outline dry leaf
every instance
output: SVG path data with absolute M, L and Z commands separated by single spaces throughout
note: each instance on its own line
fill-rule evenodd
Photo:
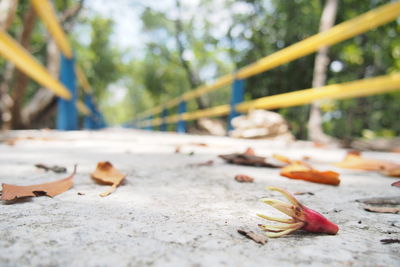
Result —
M 200 167 L 207 166 L 211 166 L 215 163 L 214 162 L 213 160 L 207 160 L 209 161 L 198 163 L 188 164 L 189 167 Z
M 279 168 L 284 166 L 285 165 L 275 160 L 271 160 L 264 157 L 254 155 L 254 150 L 250 148 L 249 148 L 243 153 L 238 153 L 219 155 L 219 157 L 225 160 L 229 163 L 234 164 L 251 166 L 266 167 L 275 168 Z
M 293 193 L 293 195 L 316 195 L 314 193 L 310 192 L 297 192 Z
M 252 231 L 248 231 L 241 229 L 239 229 L 237 230 L 239 234 L 243 235 L 248 238 L 256 242 L 257 243 L 264 245 L 268 240 L 266 236 L 264 235 L 257 234 Z
M 46 170 L 44 171 L 49 171 L 49 170 L 54 172 L 57 173 L 64 173 L 68 170 L 65 167 L 61 166 L 53 165 L 55 166 L 48 166 L 44 164 L 35 164 L 35 167 L 42 169 Z
M 380 240 L 381 243 L 385 244 L 400 243 L 400 239 L 384 239 Z
M 275 159 L 287 164 L 291 164 L 292 162 L 292 160 L 291 160 L 285 156 L 278 154 L 273 154 L 272 157 L 275 158 Z
M 247 175 L 243 174 L 240 174 L 235 176 L 235 180 L 242 183 L 250 183 L 254 182 L 254 178 L 251 177 Z
M 293 179 L 298 179 L 316 183 L 326 184 L 333 185 L 339 185 L 340 183 L 339 174 L 335 172 L 331 171 L 319 171 L 310 167 L 309 165 L 299 161 L 297 161 L 281 169 L 280 175 Z
M 96 169 L 91 175 L 92 178 L 97 182 L 101 184 L 112 185 L 112 187 L 104 193 L 100 194 L 100 196 L 104 197 L 109 195 L 113 192 L 115 191 L 116 187 L 120 185 L 126 176 L 126 175 L 121 173 L 116 169 L 113 166 L 110 162 L 106 161 L 107 162 L 99 162 L 97 165 Z
M 400 187 L 400 181 L 398 181 L 393 183 L 392 182 L 391 186 Z
M 393 207 L 389 207 L 373 206 L 368 206 L 364 207 L 364 210 L 371 212 L 382 213 L 391 213 L 395 214 L 400 213 L 400 208 Z
M 360 202 L 365 204 L 378 205 L 400 205 L 400 196 L 395 196 L 397 197 L 376 197 L 360 199 L 357 199 L 356 202 Z
M 76 173 L 76 165 L 72 174 L 68 177 L 64 179 L 48 183 L 41 184 L 37 185 L 25 186 L 19 186 L 7 184 L 2 184 L 2 193 L 1 200 L 13 200 L 18 198 L 29 197 L 34 197 L 44 195 L 51 197 L 53 197 L 66 191 L 72 187 L 73 183 L 73 178 Z
M 384 170 L 388 170 L 396 168 L 400 168 L 400 165 L 389 161 L 380 160 L 365 158 L 362 157 L 360 152 L 358 151 L 350 151 L 342 161 L 335 164 L 337 166 L 343 168 L 353 169 L 366 170 L 377 171 Z

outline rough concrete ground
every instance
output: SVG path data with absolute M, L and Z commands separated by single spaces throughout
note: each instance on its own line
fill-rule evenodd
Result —
M 346 151 L 317 148 L 305 143 L 284 144 L 279 142 L 241 140 L 219 137 L 193 136 L 130 130 L 107 130 L 98 132 L 19 131 L 3 134 L 3 138 L 13 136 L 36 137 L 18 141 L 12 146 L 0 143 L 0 182 L 22 185 L 36 184 L 64 178 L 69 174 L 46 173 L 34 167 L 36 163 L 53 164 L 67 166 L 70 173 L 74 164 L 78 163 L 78 171 L 73 189 L 53 198 L 39 197 L 10 204 L 0 202 L 0 266 L 253 266 L 400 266 L 400 244 L 382 244 L 379 240 L 389 238 L 400 238 L 400 215 L 372 213 L 364 211 L 361 204 L 354 200 L 367 197 L 399 196 L 400 190 L 389 185 L 396 180 L 371 172 L 338 169 L 330 164 L 342 159 Z M 278 214 L 275 210 L 258 201 L 261 197 L 270 196 L 282 199 L 279 194 L 266 191 L 264 187 L 273 185 L 285 188 L 292 192 L 311 192 L 316 195 L 302 195 L 296 196 L 302 203 L 320 212 L 341 227 L 338 235 L 333 236 L 299 233 L 276 239 L 270 239 L 266 245 L 260 245 L 238 234 L 237 229 L 243 226 L 261 234 L 256 225 L 263 222 L 255 213 Z M 316 184 L 280 177 L 277 169 L 228 165 L 216 156 L 221 153 L 242 152 L 249 146 L 254 148 L 257 154 L 270 155 L 275 152 L 294 158 L 310 156 L 315 167 L 322 170 L 330 169 L 340 172 L 342 181 L 339 187 Z M 95 168 L 97 161 L 109 160 L 121 171 L 128 174 L 125 184 L 121 186 L 110 196 L 103 198 L 98 195 L 108 188 L 97 184 L 90 179 L 90 174 Z M 399 161 L 399 154 L 370 152 L 364 156 Z M 237 174 L 246 174 L 254 177 L 256 182 L 249 184 L 237 183 L 233 178 Z M 189 167 L 188 164 L 203 162 L 214 159 L 215 165 L 204 167 Z M 174 153 L 177 145 L 181 145 L 181 153 Z M 198 146 L 203 142 L 208 146 Z

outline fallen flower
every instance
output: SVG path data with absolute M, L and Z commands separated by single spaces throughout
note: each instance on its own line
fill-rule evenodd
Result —
M 247 175 L 243 174 L 240 174 L 235 176 L 235 180 L 242 183 L 250 183 L 254 182 L 254 178 L 251 177 Z
M 242 229 L 239 229 L 237 230 L 239 234 L 243 235 L 248 238 L 256 242 L 257 243 L 264 245 L 268 241 L 267 237 L 266 237 L 262 235 L 257 234 L 252 231 L 250 231 Z
M 126 176 L 126 175 L 121 173 L 116 169 L 113 166 L 110 162 L 106 161 L 107 162 L 99 162 L 97 165 L 96 169 L 91 175 L 92 178 L 97 182 L 101 184 L 112 185 L 112 187 L 104 193 L 100 194 L 100 196 L 104 197 L 109 195 L 113 192 L 115 191 L 116 187 L 120 185 Z
M 341 162 L 336 163 L 335 165 L 342 168 L 355 169 L 361 170 L 378 171 L 390 170 L 391 169 L 400 168 L 400 165 L 389 161 L 380 160 L 365 158 L 361 156 L 361 152 L 357 151 L 350 151 Z
M 73 183 L 73 178 L 76 173 L 76 165 L 72 174 L 68 177 L 64 179 L 48 183 L 41 184 L 37 185 L 25 186 L 19 186 L 7 184 L 2 184 L 2 193 L 1 200 L 13 200 L 18 198 L 31 197 L 46 195 L 50 197 L 53 197 L 66 191 L 72 187 Z
M 365 205 L 364 210 L 371 212 L 380 213 L 390 213 L 395 214 L 400 213 L 400 208 L 393 207 L 389 207 L 373 206 L 366 206 Z
M 285 190 L 277 187 L 268 187 L 267 189 L 280 192 L 282 194 L 289 200 L 291 204 L 282 201 L 269 198 L 263 198 L 261 201 L 275 208 L 291 217 L 290 219 L 272 217 L 260 214 L 256 214 L 260 217 L 267 220 L 283 223 L 279 225 L 265 225 L 259 224 L 260 228 L 265 231 L 268 237 L 280 237 L 291 233 L 299 229 L 315 233 L 325 233 L 335 235 L 339 229 L 337 225 L 331 222 L 317 212 L 306 207 L 297 201 L 297 199 Z
M 302 162 L 297 161 L 281 169 L 280 175 L 286 177 L 293 179 L 298 179 L 316 183 L 326 184 L 333 185 L 339 185 L 340 183 L 339 174 L 335 172 L 331 171 L 319 171 L 306 164 Z

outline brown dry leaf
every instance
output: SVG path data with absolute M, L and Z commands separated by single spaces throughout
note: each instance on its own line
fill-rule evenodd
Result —
M 342 168 L 365 170 L 375 171 L 395 169 L 396 168 L 400 168 L 400 164 L 398 164 L 388 161 L 380 160 L 365 158 L 362 157 L 360 152 L 358 151 L 350 151 L 341 162 L 336 163 L 335 165 Z
M 251 177 L 247 175 L 243 174 L 239 174 L 235 176 L 235 180 L 242 183 L 250 183 L 254 182 L 254 178 Z
M 72 174 L 68 177 L 61 180 L 56 181 L 37 185 L 25 186 L 19 186 L 7 184 L 2 184 L 2 193 L 1 200 L 13 200 L 19 198 L 30 197 L 34 197 L 44 195 L 51 197 L 53 197 L 66 191 L 72 187 L 73 183 L 73 178 L 76 173 L 76 165 Z
M 391 186 L 400 187 L 400 181 L 398 181 L 393 183 L 392 182 Z
M 96 169 L 91 175 L 92 178 L 97 182 L 101 184 L 112 185 L 112 187 L 104 193 L 100 194 L 100 196 L 104 197 L 109 195 L 113 192 L 115 191 L 116 187 L 120 185 L 126 176 L 126 175 L 121 173 L 116 169 L 113 166 L 110 162 L 106 161 L 107 162 L 99 162 L 97 165 Z
M 219 155 L 219 157 L 227 161 L 228 163 L 241 165 L 254 166 L 263 167 L 278 168 L 282 167 L 286 164 L 283 164 L 273 159 L 268 159 L 265 157 L 258 156 L 254 155 L 254 153 L 253 149 L 249 148 L 243 153 L 238 153 Z
M 339 174 L 335 172 L 331 171 L 319 171 L 304 163 L 304 162 L 297 161 L 281 169 L 280 175 L 286 177 L 293 179 L 298 179 L 316 183 L 326 184 L 333 185 L 339 185 L 340 183 Z
M 257 243 L 264 245 L 268 240 L 266 236 L 264 235 L 257 234 L 252 231 L 248 231 L 243 229 L 239 229 L 237 230 L 239 234 L 243 235 L 248 238 L 256 242 Z
M 372 206 L 366 206 L 365 205 L 364 210 L 371 212 L 382 213 L 391 213 L 395 214 L 400 213 L 400 208 L 392 207 L 373 206 Z

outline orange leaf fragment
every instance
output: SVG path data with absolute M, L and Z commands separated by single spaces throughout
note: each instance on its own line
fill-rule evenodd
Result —
M 345 157 L 342 161 L 335 164 L 337 166 L 343 168 L 353 169 L 366 170 L 374 171 L 394 169 L 395 168 L 400 168 L 400 165 L 389 161 L 379 160 L 366 158 L 362 157 L 360 152 L 354 151 L 350 151 Z
M 307 165 L 302 162 L 297 161 L 281 169 L 280 175 L 286 177 L 293 179 L 297 179 L 317 183 L 333 185 L 339 185 L 340 183 L 339 174 L 335 172 L 331 171 L 319 171 L 315 169 L 311 168 L 311 166 Z
M 19 198 L 30 197 L 34 197 L 44 195 L 51 197 L 53 197 L 66 191 L 72 187 L 73 183 L 73 178 L 76 173 L 76 165 L 72 174 L 66 178 L 56 181 L 48 183 L 41 184 L 28 186 L 19 186 L 7 184 L 2 184 L 2 193 L 1 200 L 13 200 Z
M 126 176 L 126 175 L 121 173 L 116 169 L 113 166 L 110 162 L 106 161 L 107 162 L 99 162 L 97 165 L 96 169 L 91 175 L 92 178 L 97 182 L 101 184 L 112 185 L 112 187 L 104 193 L 100 194 L 100 196 L 104 197 L 109 195 L 113 192 L 115 191 L 116 187 L 120 185 Z

